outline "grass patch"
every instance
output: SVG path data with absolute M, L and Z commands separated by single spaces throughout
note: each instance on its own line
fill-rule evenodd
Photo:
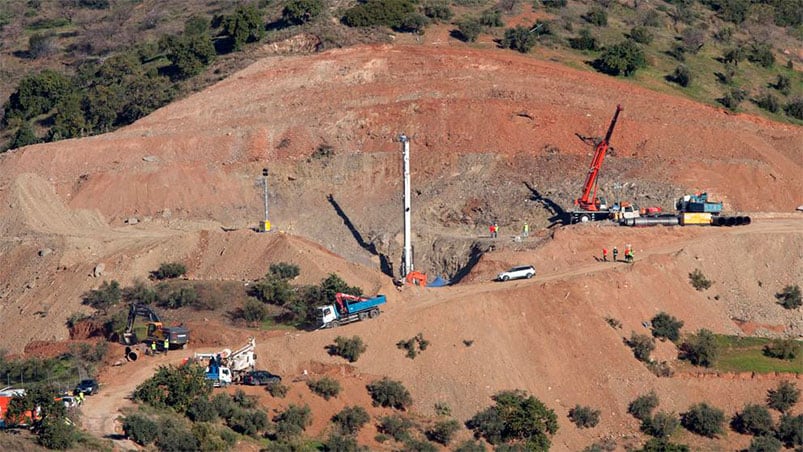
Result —
M 799 355 L 794 360 L 785 360 L 767 357 L 763 353 L 764 346 L 771 343 L 771 339 L 717 335 L 716 339 L 720 349 L 720 356 L 713 368 L 718 371 L 733 372 L 755 372 L 759 373 L 782 372 L 803 373 L 803 356 Z

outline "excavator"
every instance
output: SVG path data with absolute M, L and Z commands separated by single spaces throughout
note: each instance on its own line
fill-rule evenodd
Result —
M 617 212 L 609 208 L 603 198 L 597 197 L 597 183 L 599 172 L 609 147 L 609 143 L 620 113 L 623 109 L 621 105 L 617 105 L 616 110 L 605 136 L 596 146 L 593 158 L 583 188 L 582 196 L 574 201 L 574 209 L 568 212 L 569 222 L 573 223 L 604 220 L 610 218 L 615 213 L 624 214 L 625 218 L 633 211 L 638 217 L 638 208 L 634 206 L 629 206 L 631 212 Z
M 165 326 L 157 314 L 151 308 L 144 304 L 132 303 L 130 306 L 126 329 L 122 337 L 122 343 L 125 345 L 134 345 L 141 342 L 146 343 L 156 341 L 157 345 L 161 346 L 166 338 L 171 349 L 181 348 L 185 348 L 189 338 L 189 330 L 183 326 Z M 146 326 L 146 338 L 142 340 L 139 339 L 134 329 L 134 325 L 137 317 L 142 317 L 147 319 Z

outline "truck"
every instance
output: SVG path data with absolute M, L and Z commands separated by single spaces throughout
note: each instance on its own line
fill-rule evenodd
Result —
M 368 318 L 376 318 L 380 313 L 380 306 L 386 303 L 386 297 L 380 294 L 373 297 L 360 297 L 343 293 L 335 293 L 336 304 L 318 307 L 318 319 L 319 329 L 324 328 L 332 328 Z
M 255 370 L 257 357 L 255 351 L 256 346 L 254 337 L 250 337 L 244 346 L 234 351 L 226 349 L 216 353 L 194 353 L 194 360 L 206 366 L 206 376 L 207 380 L 211 381 L 215 387 L 227 386 L 235 382 L 239 382 L 247 372 Z
M 680 198 L 676 202 L 676 208 L 679 212 L 700 213 L 707 213 L 713 215 L 719 215 L 723 209 L 723 204 L 720 200 L 719 202 L 709 201 L 707 193 L 697 193 L 690 195 L 686 195 Z
M 186 348 L 189 338 L 189 330 L 185 327 L 181 325 L 177 326 L 165 326 L 156 312 L 146 305 L 137 303 L 132 303 L 129 309 L 129 313 L 126 328 L 121 341 L 125 345 L 134 345 L 140 343 L 145 343 L 149 344 L 155 341 L 159 347 L 163 347 L 164 340 L 167 339 L 170 349 Z M 147 319 L 146 326 L 146 337 L 140 340 L 134 328 L 137 317 L 142 317 Z

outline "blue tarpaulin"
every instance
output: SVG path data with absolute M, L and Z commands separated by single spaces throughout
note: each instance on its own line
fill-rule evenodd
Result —
M 439 276 L 437 276 L 437 277 L 426 285 L 429 287 L 443 287 L 449 285 L 450 283 L 449 281 L 445 280 Z

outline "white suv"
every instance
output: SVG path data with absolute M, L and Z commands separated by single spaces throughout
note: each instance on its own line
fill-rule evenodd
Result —
M 506 281 L 511 279 L 532 278 L 536 272 L 533 266 L 518 266 L 510 269 L 504 272 L 499 273 L 497 277 L 498 281 Z

